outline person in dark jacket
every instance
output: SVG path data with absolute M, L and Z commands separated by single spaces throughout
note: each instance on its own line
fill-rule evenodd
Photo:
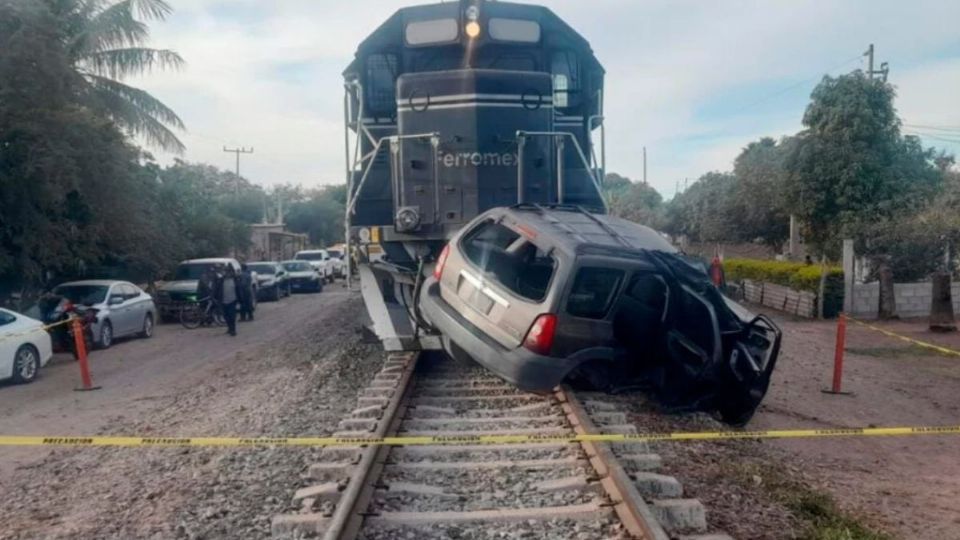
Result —
M 197 299 L 201 300 L 209 298 L 213 296 L 213 291 L 215 283 L 215 277 L 213 272 L 210 268 L 206 268 L 199 278 L 198 283 Z
M 241 272 L 238 277 L 239 297 L 239 309 L 241 321 L 252 321 L 254 318 L 254 300 L 253 279 L 251 271 L 248 268 L 246 262 L 241 265 Z
M 234 269 L 231 265 L 227 265 L 224 274 L 218 281 L 214 291 L 217 300 L 222 306 L 224 318 L 227 324 L 228 329 L 227 333 L 232 336 L 236 336 L 236 325 L 237 303 L 240 297 L 240 293 L 239 280 Z

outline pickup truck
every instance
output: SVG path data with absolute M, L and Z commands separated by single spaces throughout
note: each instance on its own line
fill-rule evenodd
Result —
M 183 306 L 198 300 L 197 295 L 199 278 L 206 270 L 230 265 L 238 275 L 241 271 L 240 263 L 236 259 L 230 258 L 205 258 L 182 261 L 177 267 L 172 281 L 165 282 L 158 290 L 154 301 L 159 312 L 161 320 L 167 322 L 176 320 Z M 255 274 L 253 280 L 254 293 L 253 300 L 255 306 L 258 290 L 258 281 Z
M 322 276 L 325 281 L 332 283 L 337 276 L 345 274 L 343 269 L 345 264 L 341 259 L 332 256 L 328 250 L 324 249 L 316 250 L 305 250 L 297 252 L 294 259 L 308 262 Z

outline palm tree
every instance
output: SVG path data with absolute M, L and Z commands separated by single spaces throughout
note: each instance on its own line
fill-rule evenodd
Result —
M 147 92 L 120 82 L 127 77 L 144 73 L 157 69 L 180 69 L 184 64 L 182 57 L 174 51 L 142 47 L 149 37 L 149 29 L 145 21 L 163 21 L 173 10 L 164 0 L 46 0 L 62 25 L 69 58 L 79 78 L 82 98 L 87 105 L 102 111 L 131 134 L 142 137 L 147 143 L 168 151 L 182 153 L 185 147 L 170 128 L 184 130 L 183 121 L 168 107 Z

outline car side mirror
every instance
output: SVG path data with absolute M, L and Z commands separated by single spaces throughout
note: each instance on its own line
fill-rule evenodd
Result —
M 111 295 L 108 302 L 108 305 L 116 305 L 121 304 L 123 303 L 125 299 L 124 295 L 114 294 L 116 295 Z

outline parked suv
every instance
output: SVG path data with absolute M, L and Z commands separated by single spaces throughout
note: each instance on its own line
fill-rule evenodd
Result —
M 337 263 L 344 264 L 338 258 L 335 262 L 327 250 L 323 249 L 318 250 L 304 250 L 296 253 L 294 259 L 308 262 L 323 278 L 327 282 L 333 282 L 335 278 L 335 271 Z
M 176 269 L 173 280 L 164 284 L 158 289 L 155 301 L 162 320 L 169 321 L 177 318 L 183 305 L 197 301 L 198 281 L 205 271 L 227 266 L 233 267 L 238 276 L 241 271 L 240 263 L 234 258 L 205 258 L 188 260 L 181 262 Z M 260 287 L 255 272 L 253 276 L 254 304 Z
M 441 333 L 446 350 L 455 357 L 470 357 L 525 390 L 548 391 L 568 377 L 608 391 L 619 385 L 647 385 L 668 405 L 719 411 L 725 421 L 740 425 L 750 418 L 766 392 L 779 351 L 780 331 L 767 317 L 753 315 L 725 297 L 710 282 L 703 264 L 681 255 L 665 238 L 650 228 L 611 216 L 591 214 L 577 207 L 521 205 L 487 211 L 460 230 L 439 255 L 434 274 L 423 286 L 419 306 L 426 321 Z

